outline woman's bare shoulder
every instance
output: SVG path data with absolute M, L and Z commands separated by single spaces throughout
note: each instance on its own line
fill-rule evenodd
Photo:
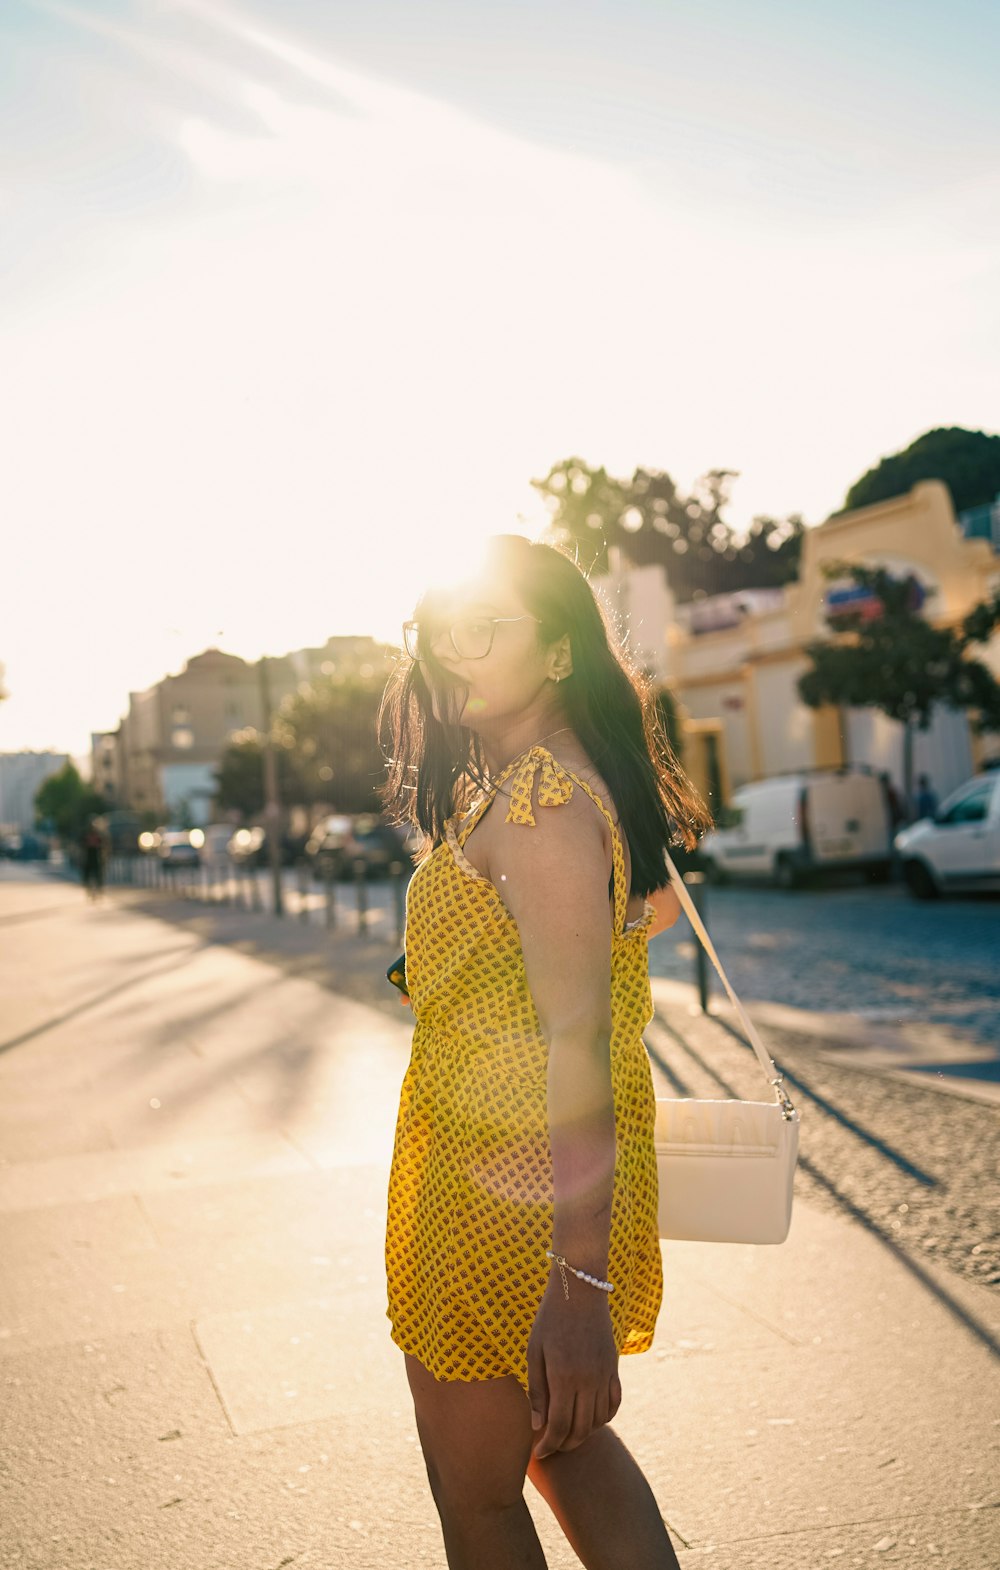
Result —
M 587 785 L 593 793 L 599 797 L 615 822 L 619 823 L 619 814 L 608 785 L 600 771 L 587 754 L 578 748 L 571 753 L 569 749 L 565 749 L 565 757 L 559 755 L 553 750 L 555 761 L 568 772 L 575 775 Z

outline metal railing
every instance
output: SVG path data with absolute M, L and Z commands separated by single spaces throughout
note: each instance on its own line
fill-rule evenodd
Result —
M 351 865 L 350 881 L 339 885 L 328 862 L 319 879 L 314 877 L 312 868 L 304 859 L 283 870 L 284 908 L 304 925 L 320 925 L 328 932 L 354 933 L 402 946 L 404 936 L 406 891 L 413 866 L 399 859 L 390 863 L 385 876 L 373 877 L 364 858 L 357 858 Z M 274 908 L 268 872 L 247 862 L 171 864 L 153 854 L 110 855 L 104 865 L 105 886 L 148 891 L 213 907 L 274 915 Z

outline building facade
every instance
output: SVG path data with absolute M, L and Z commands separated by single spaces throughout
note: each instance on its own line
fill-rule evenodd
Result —
M 92 734 L 91 768 L 93 781 L 107 798 L 136 812 L 156 814 L 162 821 L 182 821 L 201 826 L 211 820 L 217 769 L 227 745 L 243 730 L 260 730 L 264 724 L 264 702 L 259 665 L 213 648 L 189 660 L 180 674 L 168 676 L 145 691 L 130 693 L 128 710 L 116 731 Z M 319 679 L 367 676 L 389 667 L 389 651 L 370 637 L 332 637 L 321 647 L 304 649 L 267 661 L 268 694 L 272 711 L 284 700 Z
M 633 567 L 627 566 L 618 547 L 612 546 L 608 550 L 610 573 L 592 575 L 589 581 L 598 599 L 609 614 L 630 656 L 647 675 L 662 683 L 669 677 L 670 653 L 666 631 L 674 622 L 676 611 L 675 599 L 663 569 L 655 564 Z
M 672 625 L 666 629 L 668 682 L 683 707 L 695 744 L 712 744 L 724 796 L 748 781 L 804 768 L 862 762 L 888 773 L 898 787 L 902 785 L 903 726 L 872 709 L 808 708 L 797 695 L 797 680 L 810 666 L 806 645 L 832 636 L 827 614 L 838 592 L 823 568 L 840 561 L 883 567 L 899 578 L 912 574 L 925 592 L 922 613 L 937 626 L 957 626 L 973 607 L 989 599 L 1000 583 L 1000 557 L 988 539 L 964 537 L 944 483 L 926 480 L 901 497 L 833 517 L 804 533 L 799 580 L 781 589 L 722 596 L 678 607 Z M 974 736 L 965 715 L 943 708 L 935 713 L 929 731 L 915 733 L 914 772 L 927 774 L 941 796 L 974 773 L 1000 742 Z M 976 653 L 1000 677 L 1000 635 Z
M 121 755 L 119 743 L 120 739 L 119 731 L 91 733 L 90 760 L 91 782 L 92 788 L 103 796 L 110 808 L 122 799 L 120 772 Z
M 34 797 L 45 780 L 57 773 L 70 761 L 68 755 L 51 752 L 13 752 L 0 754 L 0 832 L 31 833 L 35 826 Z

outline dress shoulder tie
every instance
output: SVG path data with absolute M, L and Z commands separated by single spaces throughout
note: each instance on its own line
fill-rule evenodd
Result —
M 531 749 L 512 775 L 510 797 L 505 821 L 534 827 L 536 823 L 532 807 L 532 794 L 535 776 L 539 773 L 538 798 L 539 806 L 560 806 L 571 799 L 574 785 L 569 775 L 548 752 L 539 747 Z

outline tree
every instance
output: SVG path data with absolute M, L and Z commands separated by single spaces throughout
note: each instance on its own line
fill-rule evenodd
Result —
M 378 708 L 384 687 L 384 674 L 367 677 L 334 675 L 317 679 L 312 685 L 284 699 L 274 718 L 272 734 L 278 766 L 280 800 L 286 806 L 328 803 L 345 813 L 380 811 L 375 789 L 385 778 L 385 764 L 376 733 Z M 216 770 L 218 807 L 238 811 L 246 818 L 261 813 L 264 803 L 263 755 L 258 733 L 250 729 L 233 738 Z
M 85 784 L 73 763 L 69 760 L 62 768 L 43 782 L 36 793 L 34 802 L 35 822 L 40 827 L 51 825 L 61 840 L 70 841 L 79 839 L 90 817 L 101 815 L 107 807 L 104 797 Z
M 901 452 L 885 457 L 849 488 L 845 503 L 845 510 L 863 507 L 906 493 L 920 480 L 939 479 L 948 486 L 956 512 L 993 502 L 1000 492 L 1000 436 L 958 427 L 934 429 L 922 435 Z
M 377 714 L 385 683 L 384 673 L 365 677 L 354 675 L 324 677 L 284 700 L 275 721 L 275 741 L 294 758 L 300 790 L 299 801 L 311 804 L 327 802 L 346 813 L 380 811 L 375 789 L 385 780 L 385 762 L 377 738 Z
M 846 563 L 831 563 L 824 570 L 827 577 L 848 578 L 867 595 L 858 608 L 837 618 L 844 635 L 830 642 L 813 642 L 806 650 L 814 666 L 798 680 L 801 699 L 810 707 L 831 704 L 876 708 L 904 725 L 904 793 L 908 807 L 912 807 L 913 731 L 928 729 L 936 702 L 967 712 L 976 732 L 1000 730 L 1000 686 L 985 664 L 967 653 L 971 645 L 985 643 L 1000 620 L 1000 592 L 967 615 L 960 629 L 935 627 L 919 614 L 916 579 L 895 579 L 884 569 Z
M 225 749 L 216 772 L 216 806 L 223 811 L 235 810 L 244 818 L 252 818 L 262 812 L 265 800 L 263 750 L 257 730 L 250 728 L 235 735 Z M 301 780 L 295 759 L 287 748 L 277 748 L 279 792 L 282 802 L 288 804 L 302 800 Z
M 609 571 L 608 546 L 617 546 L 633 566 L 660 564 L 678 601 L 685 602 L 701 595 L 784 584 L 797 575 L 804 522 L 798 514 L 783 520 L 758 515 L 742 537 L 722 517 L 735 471 L 713 470 L 702 476 L 686 498 L 666 471 L 637 468 L 630 480 L 615 479 L 603 467 L 595 469 L 577 456 L 554 465 L 543 479 L 531 481 L 550 511 L 552 538 L 571 547 L 583 572 L 601 574 Z

